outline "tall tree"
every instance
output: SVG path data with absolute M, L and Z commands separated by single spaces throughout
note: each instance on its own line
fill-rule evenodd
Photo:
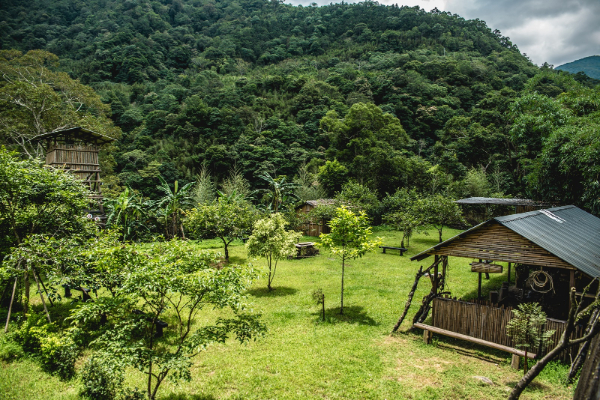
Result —
M 90 88 L 71 78 L 65 72 L 56 72 L 59 57 L 43 50 L 32 50 L 23 55 L 20 51 L 10 50 L 0 50 L 0 57 L 0 136 L 0 140 L 20 146 L 21 150 L 32 156 L 42 156 L 42 151 L 32 139 L 40 134 L 81 126 L 117 139 L 120 135 L 120 129 L 114 126 L 110 118 L 110 107 L 102 102 L 99 96 Z
M 345 265 L 346 261 L 362 257 L 366 253 L 375 249 L 381 242 L 379 239 L 375 240 L 369 240 L 369 236 L 372 232 L 367 219 L 365 212 L 361 211 L 356 214 L 344 206 L 342 206 L 336 210 L 336 215 L 330 222 L 331 234 L 321 234 L 321 247 L 328 249 L 342 261 L 341 292 L 340 314 L 343 314 L 343 305 L 344 283 Z
M 234 336 L 243 343 L 265 332 L 264 326 L 259 320 L 260 316 L 244 312 L 243 295 L 256 276 L 250 267 L 244 266 L 226 266 L 220 269 L 214 268 L 216 261 L 210 252 L 198 252 L 197 248 L 183 241 L 175 241 L 153 243 L 141 250 L 139 246 L 127 245 L 123 246 L 129 257 L 124 257 L 121 267 L 126 273 L 123 281 L 117 289 L 118 295 L 113 297 L 103 296 L 92 302 L 85 302 L 75 309 L 70 318 L 84 329 L 90 325 L 86 322 L 93 321 L 102 326 L 92 346 L 115 365 L 133 367 L 146 375 L 146 395 L 149 400 L 155 400 L 160 386 L 168 375 L 175 380 L 191 380 L 191 359 L 212 343 L 225 343 L 229 336 Z M 198 319 L 202 311 L 209 308 L 229 310 L 228 317 L 221 316 L 209 323 L 199 323 Z M 104 252 L 104 248 L 96 248 L 91 251 Z M 168 324 L 162 320 L 168 318 Z
M 427 224 L 433 226 L 438 231 L 440 244 L 443 240 L 442 236 L 444 226 L 465 224 L 465 222 L 459 207 L 451 198 L 438 194 L 423 199 L 418 206 L 422 215 L 423 220 Z
M 286 221 L 284 217 L 279 213 L 275 213 L 266 218 L 256 221 L 253 227 L 252 235 L 248 239 L 246 246 L 249 256 L 263 257 L 267 260 L 268 274 L 267 286 L 269 291 L 273 290 L 272 285 L 276 272 L 278 261 L 282 259 L 296 254 L 296 249 L 295 244 L 302 235 L 300 233 L 285 229 Z
M 233 240 L 242 238 L 250 232 L 255 218 L 255 211 L 248 202 L 228 201 L 227 198 L 222 197 L 212 203 L 207 205 L 200 205 L 189 212 L 185 223 L 187 228 L 191 234 L 201 238 L 219 238 L 223 243 L 226 262 L 229 262 L 229 245 Z
M 6 256 L 11 250 L 24 244 L 31 235 L 41 234 L 59 238 L 92 230 L 93 223 L 85 217 L 85 209 L 89 207 L 88 192 L 77 178 L 61 170 L 45 168 L 38 160 L 32 159 L 22 160 L 17 153 L 8 151 L 5 147 L 0 147 L 0 258 Z M 29 270 L 24 259 L 20 264 L 24 275 L 25 298 L 29 300 Z

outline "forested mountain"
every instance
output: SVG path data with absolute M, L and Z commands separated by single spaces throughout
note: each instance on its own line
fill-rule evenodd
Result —
M 152 198 L 159 173 L 169 181 L 194 181 L 204 165 L 219 183 L 234 166 L 257 188 L 265 182 L 256 177 L 265 172 L 276 175 L 317 177 L 330 194 L 351 179 L 377 192 L 380 197 L 403 186 L 429 192 L 448 190 L 455 196 L 487 195 L 493 192 L 560 202 L 574 202 L 591 210 L 598 206 L 598 173 L 595 168 L 593 132 L 578 139 L 591 143 L 586 158 L 577 154 L 577 146 L 565 150 L 572 137 L 563 132 L 574 123 L 595 124 L 599 102 L 595 81 L 535 66 L 505 37 L 487 27 L 484 21 L 467 19 L 434 9 L 429 13 L 417 7 L 384 6 L 374 2 L 303 7 L 262 0 L 122 0 L 4 0 L 0 6 L 1 49 L 44 49 L 60 56 L 60 69 L 95 89 L 112 108 L 112 118 L 123 131 L 122 137 L 104 159 L 108 194 L 129 186 Z M 564 191 L 572 185 L 578 190 L 571 195 Z M 585 108 L 572 98 L 585 98 Z M 561 139 L 552 139 L 561 130 Z
M 566 71 L 575 74 L 582 72 L 588 76 L 594 79 L 600 79 L 600 56 L 598 55 L 587 57 L 564 64 L 555 68 L 558 70 Z

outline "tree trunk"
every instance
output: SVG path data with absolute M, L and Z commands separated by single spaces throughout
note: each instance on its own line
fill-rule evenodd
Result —
M 416 275 L 411 291 L 409 294 L 407 302 L 405 303 L 405 307 L 404 311 L 402 315 L 394 327 L 392 332 L 396 332 L 405 318 L 411 305 L 412 299 L 417 288 L 420 278 L 430 271 L 433 268 L 441 262 L 441 258 L 436 261 L 429 267 L 424 271 L 422 271 L 422 265 Z
M 579 370 L 584 364 L 586 360 L 588 351 L 590 347 L 591 341 L 586 341 L 581 345 L 577 355 L 570 368 L 567 379 L 571 384 Z M 586 328 L 584 335 L 589 333 L 594 327 L 600 317 L 600 309 L 596 309 L 591 315 L 590 319 Z
M 582 369 L 578 384 L 575 391 L 573 399 L 576 400 L 597 400 L 600 396 L 600 335 L 594 338 L 591 344 L 590 354 L 589 354 L 585 363 Z
M 224 247 L 225 259 L 226 263 L 229 263 L 229 259 L 228 244 L 225 240 L 224 242 Z
M 7 333 L 10 319 L 11 313 L 12 308 L 15 294 L 16 291 L 18 278 L 15 278 L 15 281 L 13 287 L 11 298 L 9 306 L 7 318 L 4 332 Z
M 345 261 L 345 254 L 342 258 L 342 269 L 341 288 L 341 301 L 340 314 L 343 314 L 343 304 L 344 286 L 344 279 Z
M 273 290 L 271 284 L 274 278 L 275 273 L 273 269 L 272 271 L 272 258 L 270 255 L 267 259 L 269 271 L 268 280 L 268 290 L 271 291 Z
M 393 328 L 392 332 L 396 332 L 405 318 L 407 314 L 411 304 L 412 300 L 413 297 L 418 285 L 418 283 L 423 274 L 422 268 L 424 267 L 420 266 L 419 270 L 416 275 L 412 288 L 408 296 L 403 313 L 396 324 Z
M 35 279 L 40 297 L 42 301 L 43 305 L 47 318 L 50 324 L 52 322 L 46 305 L 42 291 L 40 287 L 39 280 L 35 271 L 32 270 L 33 275 Z
M 147 388 L 148 398 L 151 400 L 153 399 L 152 386 L 152 361 L 150 361 L 149 364 L 148 377 L 148 381 Z
M 23 302 L 23 310 L 24 314 L 27 314 L 29 309 L 30 289 L 29 271 L 26 269 L 24 273 L 23 281 L 24 289 L 24 296 L 25 298 Z
M 443 225 L 438 229 L 439 237 L 439 243 L 442 243 L 443 239 L 442 238 Z

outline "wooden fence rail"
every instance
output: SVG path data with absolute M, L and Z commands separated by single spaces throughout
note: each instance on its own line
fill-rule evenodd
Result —
M 433 326 L 439 328 L 506 346 L 515 347 L 515 343 L 506 333 L 506 326 L 513 316 L 511 307 L 498 306 L 485 302 L 469 302 L 446 297 L 439 297 L 434 299 L 433 306 Z M 564 330 L 566 322 L 559 320 L 548 318 L 545 326 L 545 330 L 556 330 L 552 337 L 553 345 L 548 349 L 532 349 L 533 352 L 538 354 L 538 358 L 544 355 L 557 344 Z M 570 354 L 576 355 L 577 345 L 570 352 L 566 351 L 560 354 L 560 359 L 566 362 L 570 362 Z M 577 326 L 572 338 L 577 338 L 583 336 L 583 327 Z

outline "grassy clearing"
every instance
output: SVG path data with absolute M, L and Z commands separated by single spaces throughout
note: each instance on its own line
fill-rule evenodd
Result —
M 411 247 L 406 255 L 372 253 L 351 262 L 346 271 L 345 315 L 339 315 L 341 263 L 326 252 L 315 258 L 280 262 L 274 284 L 276 291 L 267 292 L 265 279 L 257 281 L 248 294 L 251 307 L 262 314 L 269 331 L 265 337 L 244 346 L 232 341 L 226 345 L 213 346 L 195 359 L 192 381 L 176 385 L 168 381 L 160 388 L 163 400 L 236 399 L 293 399 L 316 398 L 341 399 L 503 399 L 523 373 L 510 369 L 508 354 L 442 337 L 435 337 L 433 345 L 423 345 L 420 332 L 407 332 L 409 325 L 407 320 L 395 337 L 388 334 L 402 311 L 419 264 L 408 260 L 411 256 L 436 243 L 436 234 L 416 235 L 411 242 Z M 76 399 L 76 381 L 64 383 L 41 372 L 33 362 L 26 360 L 9 364 L 0 364 L 0 399 Z M 562 386 L 559 380 L 566 370 L 558 364 L 550 373 L 540 376 L 521 398 L 528 399 L 550 399 L 571 398 L 573 389 Z M 471 260 L 450 258 L 449 284 L 454 296 L 475 297 L 477 289 L 477 274 L 471 273 L 468 264 Z M 321 322 L 320 309 L 311 298 L 312 291 L 319 288 L 325 293 L 326 321 Z M 237 241 L 231 249 L 231 261 L 235 263 L 247 262 L 245 248 Z M 384 237 L 384 244 L 398 245 L 400 237 L 396 232 L 380 231 L 375 235 Z M 411 313 L 415 312 L 421 299 L 430 289 L 428 280 L 422 280 Z M 129 386 L 143 387 L 143 375 L 132 370 L 127 379 Z M 506 274 L 484 281 L 484 293 L 499 286 Z M 219 248 L 219 241 L 203 241 L 199 248 Z M 473 376 L 486 376 L 494 382 L 490 387 L 479 382 Z M 207 310 L 203 318 L 210 321 L 217 315 L 213 310 Z M 263 268 L 263 260 L 249 260 L 258 268 Z M 444 238 L 454 235 L 456 231 L 446 230 Z

